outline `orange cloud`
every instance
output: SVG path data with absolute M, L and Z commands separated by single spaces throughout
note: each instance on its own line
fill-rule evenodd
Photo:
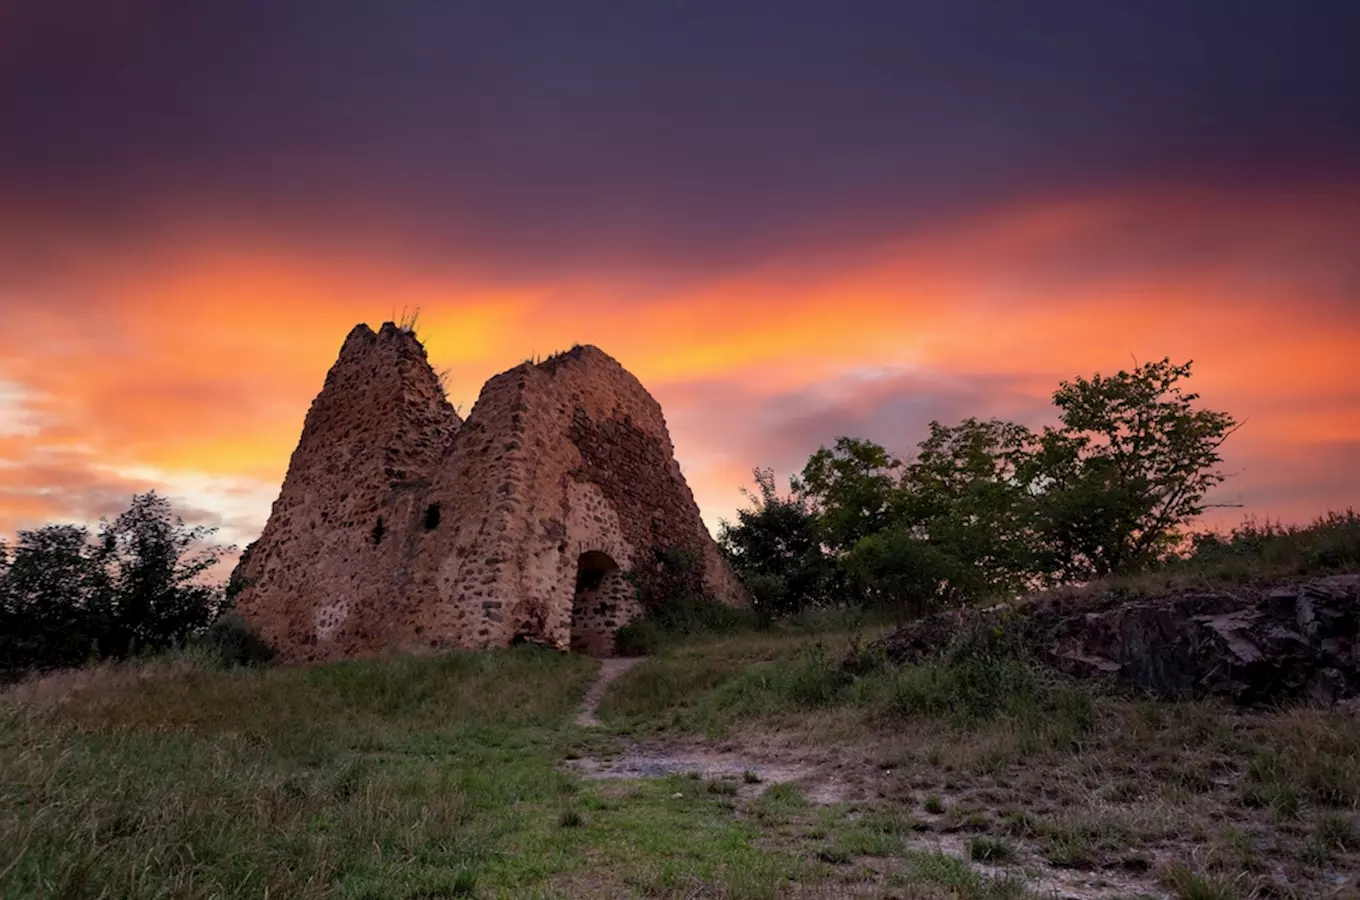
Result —
M 382 252 L 328 257 L 255 236 L 205 232 L 165 247 L 102 250 L 97 240 L 65 248 L 45 264 L 0 271 L 6 325 L 0 339 L 0 533 L 48 520 L 103 515 L 114 497 L 162 484 L 245 540 L 262 524 L 311 400 L 349 327 L 419 307 L 432 363 L 448 370 L 452 400 L 467 411 L 482 380 L 528 357 L 588 341 L 615 355 L 663 400 L 681 459 L 711 524 L 732 512 L 751 466 L 772 462 L 787 471 L 845 428 L 876 437 L 907 453 L 930 417 L 1005 414 L 1040 424 L 1058 379 L 1128 366 L 1134 358 L 1194 358 L 1203 401 L 1249 422 L 1228 446 L 1228 468 L 1242 471 L 1224 490 L 1253 513 L 1297 518 L 1360 501 L 1358 469 L 1337 462 L 1360 445 L 1360 398 L 1353 385 L 1354 347 L 1360 345 L 1360 273 L 1350 251 L 1360 233 L 1360 190 L 1348 187 L 1265 196 L 1160 192 L 1029 203 L 865 246 L 799 251 L 746 271 L 678 282 L 605 272 L 555 281 L 487 280 L 455 266 L 403 265 Z

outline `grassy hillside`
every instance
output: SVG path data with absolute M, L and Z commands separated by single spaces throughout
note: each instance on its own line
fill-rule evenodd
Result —
M 871 665 L 849 675 L 839 666 L 847 645 L 872 631 L 823 625 L 688 640 L 643 663 L 613 685 L 599 710 L 604 728 L 574 725 L 573 714 L 598 667 L 593 660 L 529 649 L 259 671 L 107 669 L 69 693 L 57 679 L 0 700 L 0 897 L 165 897 L 436 898 L 449 897 L 894 897 L 912 900 L 1014 900 L 1034 896 L 1028 886 L 1105 884 L 1088 895 L 1214 898 L 1347 896 L 1338 878 L 1360 870 L 1360 720 L 1308 709 L 1248 715 L 1207 704 L 1171 705 L 1090 693 L 1000 658 L 959 658 L 895 671 Z M 700 760 L 706 752 L 752 761 L 746 775 L 673 767 L 658 778 L 583 780 L 572 766 L 625 759 Z M 792 771 L 788 784 L 760 772 Z
M 6 898 L 171 897 L 381 898 L 630 896 L 766 898 L 798 894 L 821 897 L 837 869 L 788 847 L 763 844 L 761 821 L 738 813 L 727 785 L 680 776 L 629 783 L 585 782 L 563 771 L 563 762 L 602 740 L 571 723 L 571 716 L 598 665 L 589 658 L 525 650 L 292 669 L 226 672 L 167 666 L 164 672 L 108 669 L 65 697 L 52 698 L 42 684 L 0 702 L 0 895 Z M 807 806 L 791 785 L 762 802 L 771 809 Z M 982 891 L 978 879 L 950 868 L 944 875 Z

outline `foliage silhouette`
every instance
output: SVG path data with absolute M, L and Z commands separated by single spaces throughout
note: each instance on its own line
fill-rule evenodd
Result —
M 19 532 L 13 548 L 0 544 L 0 679 L 14 679 L 29 671 L 78 666 L 93 658 L 122 658 L 182 646 L 213 624 L 225 606 L 224 588 L 209 578 L 228 548 L 211 542 L 215 528 L 186 525 L 162 496 L 150 492 L 134 496 L 127 510 L 111 521 L 102 521 L 96 535 L 77 525 L 51 525 L 35 530 Z
M 1186 541 L 1186 526 L 1204 511 L 1206 493 L 1225 479 L 1218 449 L 1239 425 L 1230 414 L 1198 407 L 1199 395 L 1183 389 L 1192 367 L 1165 359 L 1106 376 L 1063 381 L 1053 395 L 1058 423 L 1037 433 L 1018 423 L 970 418 L 950 427 L 935 421 L 909 463 L 864 438 L 843 437 L 814 453 L 785 496 L 779 495 L 771 469 L 756 469 L 752 505 L 722 527 L 720 542 L 761 608 L 774 615 L 794 614 L 805 607 L 851 604 L 891 607 L 911 615 L 986 598 L 1003 597 L 1051 584 L 1138 573 L 1171 560 Z

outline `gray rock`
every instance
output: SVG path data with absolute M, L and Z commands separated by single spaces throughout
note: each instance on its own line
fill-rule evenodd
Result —
M 1131 599 L 1111 593 L 1089 598 L 1046 599 L 988 611 L 940 613 L 906 625 L 873 645 L 895 663 L 914 661 L 943 652 L 960 632 L 980 624 L 1006 627 L 1044 663 L 1075 677 L 1107 679 L 1163 698 L 1221 697 L 1243 705 L 1261 705 L 1296 699 L 1331 705 L 1360 696 L 1360 574 L 1325 577 L 1272 586 L 1174 592 L 1163 596 Z

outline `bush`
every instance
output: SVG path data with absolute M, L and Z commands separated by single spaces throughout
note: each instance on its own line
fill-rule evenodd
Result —
M 651 655 L 666 645 L 684 637 L 700 634 L 724 632 L 742 628 L 754 628 L 760 624 L 758 616 L 753 610 L 730 607 L 706 597 L 688 597 L 658 606 L 620 628 L 615 632 L 615 651 L 621 655 Z
M 669 548 L 656 554 L 652 565 L 633 569 L 627 576 L 634 586 L 644 614 L 615 631 L 615 651 L 625 655 L 650 655 L 677 638 L 695 634 L 725 631 L 757 624 L 757 614 L 752 609 L 734 609 L 715 600 L 706 593 L 703 562 L 698 553 L 682 548 Z
M 879 677 L 885 686 L 877 693 L 889 717 L 950 716 L 963 723 L 991 720 L 1002 715 L 1033 723 L 1043 723 L 1046 731 L 1072 739 L 1094 727 L 1097 708 L 1088 692 L 1063 688 L 1060 681 L 1044 671 L 1032 657 L 1026 645 L 1026 631 L 1015 622 L 994 622 L 974 623 L 960 632 L 938 656 L 898 668 L 886 668 Z
M 669 641 L 667 634 L 653 618 L 645 614 L 616 630 L 614 637 L 614 649 L 616 654 L 622 656 L 647 656 L 656 652 Z
M 1303 527 L 1250 519 L 1227 534 L 1203 533 L 1194 536 L 1189 554 L 1168 564 L 1167 571 L 1172 574 L 1183 574 L 1210 581 L 1242 582 L 1296 576 L 1318 575 L 1360 570 L 1360 513 L 1348 508 L 1345 512 L 1331 512 Z
M 194 645 L 207 651 L 215 662 L 224 667 L 254 667 L 268 665 L 274 661 L 275 653 L 273 648 L 236 613 L 228 613 L 218 618 L 205 632 L 194 641 Z
M 750 593 L 756 609 L 770 618 L 795 614 L 805 609 L 825 605 L 839 595 L 843 580 L 838 561 L 824 549 L 820 515 L 800 496 L 780 496 L 773 471 L 759 468 L 754 471 L 756 491 L 744 491 L 753 508 L 738 510 L 737 522 L 722 522 L 718 540 L 730 563 Z
M 795 705 L 802 707 L 816 707 L 830 705 L 838 699 L 845 688 L 854 681 L 854 677 L 829 656 L 822 642 L 816 642 L 804 651 L 789 672 L 786 690 L 789 698 Z

